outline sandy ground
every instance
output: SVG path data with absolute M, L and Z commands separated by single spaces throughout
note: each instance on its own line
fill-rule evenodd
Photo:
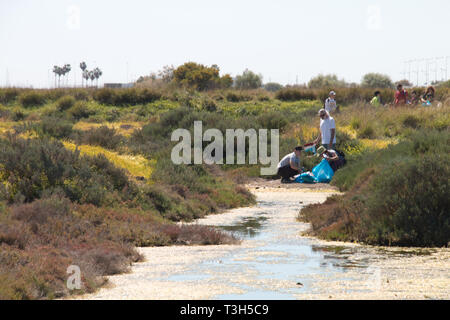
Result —
M 450 299 L 450 249 L 385 248 L 364 246 L 350 243 L 326 242 L 300 235 L 310 226 L 295 220 L 300 208 L 310 203 L 322 202 L 336 191 L 327 185 L 290 185 L 286 188 L 277 182 L 268 185 L 257 182 L 249 186 L 257 198 L 259 204 L 253 207 L 234 209 L 218 215 L 209 216 L 195 223 L 219 226 L 231 225 L 247 219 L 264 217 L 264 226 L 255 237 L 246 237 L 240 245 L 200 246 L 179 246 L 138 248 L 147 261 L 134 264 L 130 273 L 109 277 L 109 284 L 95 293 L 77 298 L 84 299 L 368 299 Z

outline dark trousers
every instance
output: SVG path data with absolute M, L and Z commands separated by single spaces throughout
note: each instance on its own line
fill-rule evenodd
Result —
M 290 165 L 285 165 L 287 166 L 280 167 L 278 170 L 277 174 L 280 176 L 285 179 L 289 179 L 289 178 L 294 176 L 298 174 L 298 171 L 295 170 L 290 167 Z

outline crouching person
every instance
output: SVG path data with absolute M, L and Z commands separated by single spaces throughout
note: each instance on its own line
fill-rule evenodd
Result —
M 278 165 L 278 170 L 277 174 L 281 177 L 281 183 L 289 183 L 293 181 L 290 178 L 302 172 L 300 165 L 300 155 L 303 148 L 300 146 L 295 147 L 293 152 L 285 156 L 281 160 Z
M 327 160 L 334 172 L 335 172 L 340 168 L 345 165 L 345 157 L 344 153 L 331 149 L 327 150 L 326 150 L 322 153 L 322 157 Z

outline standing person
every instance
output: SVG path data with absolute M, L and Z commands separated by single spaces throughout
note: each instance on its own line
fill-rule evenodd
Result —
M 407 104 L 408 96 L 408 94 L 406 90 L 404 90 L 402 85 L 400 84 L 398 84 L 396 93 L 395 94 L 394 106 L 398 106 Z
M 336 149 L 336 130 L 335 121 L 324 108 L 319 111 L 320 123 L 320 130 L 319 135 L 314 142 L 314 143 L 318 144 L 321 138 L 322 145 L 327 149 Z
M 326 111 L 330 114 L 335 111 L 339 111 L 339 109 L 336 104 L 336 99 L 335 101 L 336 94 L 333 90 L 329 93 L 329 97 L 325 100 L 324 107 Z
M 422 100 L 423 105 L 431 105 L 432 102 L 434 98 L 435 92 L 435 91 L 434 87 L 430 86 L 426 89 L 426 90 L 425 94 L 421 97 L 421 102 Z
M 370 102 L 371 105 L 377 107 L 381 106 L 382 104 L 381 98 L 381 94 L 380 91 L 375 91 L 374 96 Z
M 292 153 L 288 154 L 282 158 L 278 165 L 278 169 L 277 174 L 282 177 L 281 183 L 289 183 L 293 181 L 290 178 L 302 172 L 300 165 L 300 154 L 303 149 L 301 146 L 297 146 Z

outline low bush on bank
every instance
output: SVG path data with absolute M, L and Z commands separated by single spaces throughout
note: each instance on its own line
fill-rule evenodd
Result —
M 312 223 L 312 233 L 331 240 L 361 241 L 371 244 L 417 246 L 445 246 L 450 240 L 450 217 L 448 213 L 450 189 L 448 178 L 450 169 L 450 135 L 448 131 L 419 131 L 406 140 L 382 150 L 361 154 L 360 157 L 336 173 L 333 183 L 349 191 L 343 196 L 338 196 L 328 200 L 322 205 L 313 205 L 301 210 L 300 218 Z
M 79 153 L 70 151 L 64 148 L 63 144 L 57 141 L 34 139 L 27 140 L 13 137 L 9 139 L 0 139 L 0 146 L 2 151 L 0 155 L 0 161 L 2 168 L 0 179 L 0 199 L 5 200 L 11 203 L 29 202 L 49 194 L 63 194 L 72 201 L 83 203 L 92 203 L 98 205 L 111 202 L 113 198 L 112 193 L 118 192 L 115 196 L 116 200 L 120 199 L 120 195 L 123 188 L 132 186 L 123 171 L 114 167 L 101 155 L 94 157 L 80 157 Z
M 146 211 L 145 213 L 135 209 L 100 208 L 92 205 L 75 205 L 65 198 L 56 195 L 29 203 L 12 206 L 0 215 L 0 299 L 49 299 L 61 297 L 68 294 L 91 292 L 106 281 L 103 276 L 117 274 L 127 271 L 132 263 L 142 259 L 133 246 L 155 246 L 177 244 L 210 244 L 237 243 L 236 239 L 229 235 L 207 226 L 191 225 L 175 225 L 162 220 L 156 212 Z M 68 290 L 66 283 L 68 277 L 67 270 L 70 265 L 80 267 L 83 285 L 80 289 Z

